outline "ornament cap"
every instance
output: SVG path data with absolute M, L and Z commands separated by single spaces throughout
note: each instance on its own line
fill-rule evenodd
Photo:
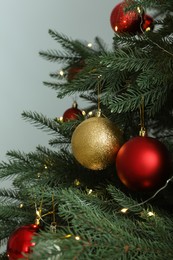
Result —
M 143 127 L 142 126 L 139 132 L 139 136 L 143 137 L 147 136 L 147 132 L 145 128 Z
M 75 100 L 72 105 L 72 108 L 77 108 L 78 106 L 77 102 Z
M 102 112 L 101 109 L 97 109 L 99 110 L 96 112 L 96 117 L 101 117 L 102 116 Z

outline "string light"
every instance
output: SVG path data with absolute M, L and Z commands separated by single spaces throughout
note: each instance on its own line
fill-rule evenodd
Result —
M 44 168 L 47 169 L 48 168 L 47 165 L 44 165 Z
M 150 211 L 146 214 L 150 217 L 155 216 L 155 213 Z
M 71 234 L 67 234 L 64 238 L 68 238 L 67 239 L 73 236 Z
M 89 196 L 93 191 L 92 189 L 91 189 L 89 189 L 87 193 L 88 193 Z
M 134 205 L 129 208 L 132 208 L 138 206 L 144 205 L 145 204 L 156 197 L 157 194 L 163 190 L 168 186 L 169 182 L 173 180 L 173 176 L 167 180 L 165 184 L 165 185 L 155 192 L 153 196 L 152 196 L 146 200 L 142 202 L 137 204 L 138 205 Z
M 148 26 L 145 31 L 146 31 L 146 32 L 151 30 L 150 26 L 149 28 Z
M 89 114 L 87 115 L 92 116 L 93 114 L 93 112 L 91 111 L 87 113 Z
M 138 14 L 139 13 L 141 13 L 141 11 L 140 7 L 137 7 Z
M 56 121 L 63 122 L 63 117 L 62 116 L 56 119 L 58 120 Z
M 128 208 L 124 208 L 120 210 L 121 212 L 125 214 L 126 212 L 127 214 Z
M 61 75 L 59 76 L 64 76 L 64 73 L 62 69 L 59 73 Z
M 41 177 L 41 173 L 39 171 L 37 174 L 38 179 L 39 178 Z
M 90 48 L 92 48 L 92 43 L 88 43 L 88 45 L 86 45 Z
M 19 208 L 23 208 L 24 204 L 22 203 L 20 203 Z
M 83 109 L 82 111 L 82 115 L 85 116 L 86 114 L 86 113 Z
M 80 240 L 80 237 L 79 236 L 75 236 L 76 241 L 77 240 Z
M 74 184 L 76 186 L 80 186 L 81 183 L 80 182 L 78 179 L 75 179 Z

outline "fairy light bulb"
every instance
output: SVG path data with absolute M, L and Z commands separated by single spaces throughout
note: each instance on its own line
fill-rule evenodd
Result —
M 71 234 L 67 234 L 64 238 L 68 238 L 67 239 L 73 236 Z
M 141 11 L 140 7 L 137 7 L 138 14 L 139 13 L 141 13 Z
M 22 203 L 20 203 L 19 208 L 23 208 L 24 204 Z
M 75 236 L 76 241 L 77 240 L 80 240 L 80 237 L 79 236 Z
M 122 207 L 121 212 L 125 214 L 126 212 L 127 214 L 128 208 L 123 208 Z
M 37 174 L 38 179 L 39 178 L 41 177 L 41 173 L 39 171 Z
M 149 217 L 154 217 L 155 215 L 155 213 L 151 211 L 150 211 L 147 213 Z
M 92 48 L 92 43 L 88 43 L 88 45 L 86 45 L 90 48 Z
M 90 195 L 93 191 L 94 190 L 90 189 L 88 191 L 88 195 Z
M 81 183 L 80 182 L 78 179 L 75 179 L 74 184 L 76 186 L 80 186 Z
M 82 111 L 82 115 L 85 116 L 86 114 L 86 113 L 83 109 Z
M 64 73 L 62 69 L 59 73 L 61 75 L 59 76 L 64 76 Z
M 59 123 L 60 122 L 63 122 L 63 117 L 62 116 L 58 118 Z

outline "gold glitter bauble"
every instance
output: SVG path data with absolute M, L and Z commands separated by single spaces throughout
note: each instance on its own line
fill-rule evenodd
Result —
M 92 117 L 86 120 L 79 124 L 73 133 L 71 141 L 73 155 L 80 164 L 89 169 L 96 170 L 100 170 L 104 169 L 114 161 L 115 161 L 115 157 L 122 144 L 122 132 L 108 119 L 100 116 L 98 117 Z

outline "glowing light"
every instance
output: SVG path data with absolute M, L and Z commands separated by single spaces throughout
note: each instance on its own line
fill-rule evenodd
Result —
M 140 7 L 137 7 L 138 14 L 139 13 L 141 13 L 141 11 Z
M 127 213 L 128 209 L 129 208 L 124 208 L 120 210 L 122 211 L 120 212 L 124 213 Z
M 40 178 L 41 177 L 41 173 L 37 173 L 37 177 Z
M 47 169 L 48 168 L 47 165 L 44 165 L 44 168 Z
M 69 238 L 73 235 L 69 234 L 68 234 L 64 237 L 67 238 Z
M 94 115 L 93 114 L 93 112 L 91 111 L 87 114 L 90 116 Z
M 23 203 L 20 203 L 19 208 L 23 208 L 24 204 L 23 206 Z
M 76 186 L 79 186 L 80 185 L 80 181 L 76 179 L 74 182 L 75 187 Z
M 64 75 L 64 74 L 63 70 L 62 70 L 58 73 L 62 76 Z
M 58 121 L 63 122 L 63 117 L 62 116 L 58 118 Z
M 82 114 L 84 117 L 86 114 L 86 113 L 83 109 Z
M 155 216 L 155 213 L 150 211 L 147 213 L 149 217 Z
M 79 236 L 75 236 L 76 241 L 77 240 L 80 240 L 80 237 Z
M 89 44 L 87 45 L 90 49 L 92 47 L 92 43 L 88 43 Z
M 152 29 L 149 27 L 147 27 L 145 31 L 150 31 Z
M 88 190 L 88 195 L 92 193 L 94 191 L 91 189 Z

